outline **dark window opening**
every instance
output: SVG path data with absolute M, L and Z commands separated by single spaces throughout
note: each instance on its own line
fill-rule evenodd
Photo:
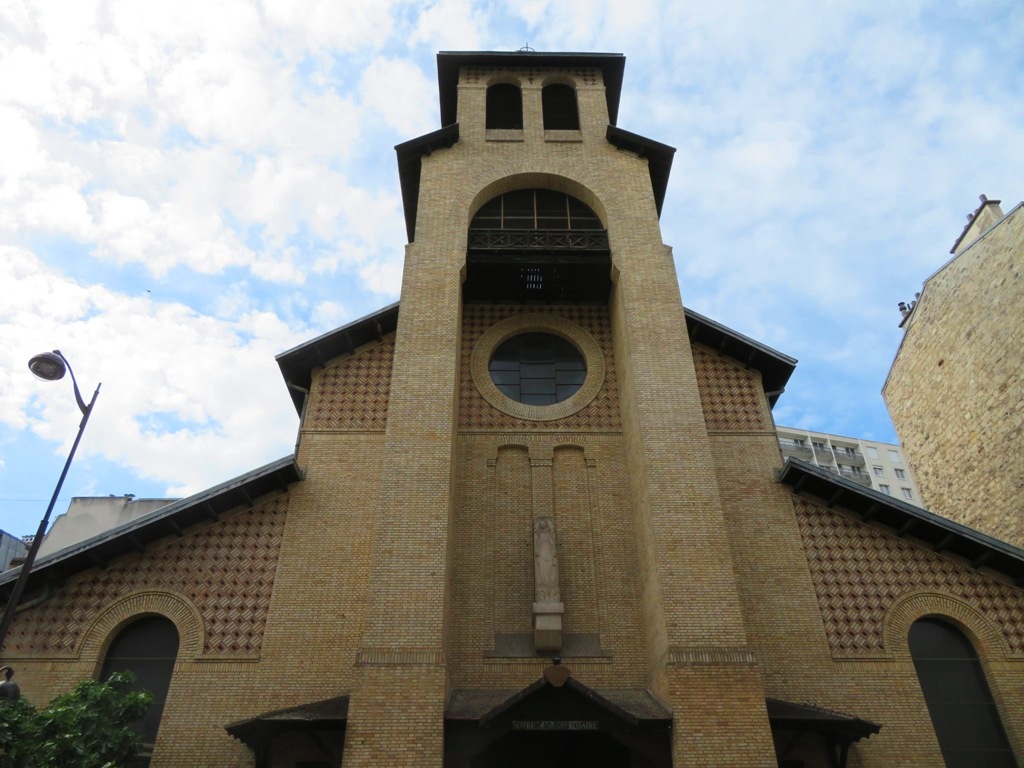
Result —
M 603 225 L 596 213 L 581 201 L 564 193 L 545 189 L 524 189 L 502 194 L 485 203 L 477 212 L 470 224 L 470 230 L 580 230 L 603 231 Z
M 943 621 L 932 619 L 920 619 L 912 625 L 909 634 L 909 646 L 921 687 L 945 763 L 948 768 L 1015 768 L 1017 764 L 1003 727 L 978 656 L 970 642 L 958 629 Z
M 586 363 L 580 351 L 570 342 L 552 334 L 542 333 L 525 333 L 513 337 L 500 344 L 491 357 L 489 368 L 491 379 L 501 392 L 511 399 L 529 405 L 551 405 L 566 400 L 578 391 L 586 379 Z
M 543 120 L 545 130 L 579 130 L 580 126 L 577 103 L 576 92 L 571 86 L 559 84 L 553 84 L 544 87 L 542 91 L 542 98 Z
M 150 616 L 131 623 L 115 637 L 108 650 L 100 674 L 100 680 L 107 680 L 113 672 L 130 671 L 136 676 L 135 687 L 152 693 L 154 698 L 146 714 L 134 727 L 144 745 L 151 747 L 155 742 L 173 671 L 179 644 L 179 636 L 175 624 L 163 616 Z M 148 764 L 148 758 L 142 757 L 139 765 Z
M 486 129 L 522 129 L 523 125 L 521 91 L 517 86 L 509 84 L 499 84 L 488 87 L 486 97 Z

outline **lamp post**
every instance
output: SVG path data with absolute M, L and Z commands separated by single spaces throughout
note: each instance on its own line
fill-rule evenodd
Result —
M 58 349 L 50 353 L 42 353 L 30 359 L 28 367 L 37 378 L 48 381 L 55 381 L 63 378 L 66 372 L 71 374 L 75 398 L 82 415 L 77 434 L 48 506 L 22 566 L 18 579 L 10 596 L 0 624 L 0 652 L 16 610 L 26 586 L 33 564 L 47 528 L 49 518 L 54 507 L 99 393 L 99 383 L 87 406 L 81 395 L 77 382 L 70 364 Z

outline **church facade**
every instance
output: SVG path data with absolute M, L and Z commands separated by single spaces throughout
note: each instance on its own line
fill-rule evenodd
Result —
M 1024 551 L 796 459 L 782 461 L 771 411 L 797 361 L 683 307 L 670 249 L 661 240 L 659 221 L 674 149 L 617 127 L 624 58 L 619 54 L 439 53 L 441 129 L 397 147 L 408 237 L 401 302 L 279 355 L 278 362 L 301 419 L 297 453 L 40 560 L 2 653 L 28 698 L 40 703 L 85 678 L 128 666 L 158 694 L 158 708 L 145 725 L 149 765 L 297 768 L 336 766 L 722 766 L 1016 766 L 1024 752 Z M 17 572 L 0 575 L 0 589 L 9 589 Z

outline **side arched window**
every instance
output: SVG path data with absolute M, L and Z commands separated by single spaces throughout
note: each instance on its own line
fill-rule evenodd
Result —
M 577 103 L 576 92 L 571 86 L 560 84 L 553 84 L 544 87 L 542 91 L 542 98 L 543 120 L 545 130 L 579 130 L 580 126 Z
M 909 645 L 916 671 L 945 763 L 950 768 L 1016 768 L 1017 764 L 1002 724 L 977 654 L 967 637 L 949 623 L 926 617 L 917 621 L 909 628 Z
M 163 616 L 147 616 L 128 625 L 112 641 L 105 657 L 100 676 L 100 680 L 106 680 L 113 672 L 130 671 L 136 676 L 136 686 L 153 694 L 153 701 L 146 714 L 136 727 L 144 745 L 151 747 L 155 742 L 173 671 L 179 645 L 179 634 L 173 622 Z
M 509 84 L 497 84 L 487 88 L 486 99 L 486 129 L 523 129 L 522 95 L 521 91 L 517 86 Z

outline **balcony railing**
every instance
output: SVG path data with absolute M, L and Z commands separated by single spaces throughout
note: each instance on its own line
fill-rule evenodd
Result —
M 811 449 L 805 445 L 799 445 L 791 443 L 780 442 L 780 449 L 785 454 L 805 459 L 809 459 L 812 454 Z
M 866 462 L 863 454 L 859 451 L 846 451 L 834 448 L 833 451 L 837 462 L 842 463 L 864 466 Z
M 469 251 L 558 251 L 607 252 L 609 248 L 607 232 L 603 230 L 554 230 L 532 229 L 524 230 L 484 229 L 470 229 L 469 234 Z
M 842 468 L 839 473 L 843 477 L 847 478 L 866 486 L 870 488 L 872 484 L 870 475 L 866 472 L 851 470 L 844 468 Z

